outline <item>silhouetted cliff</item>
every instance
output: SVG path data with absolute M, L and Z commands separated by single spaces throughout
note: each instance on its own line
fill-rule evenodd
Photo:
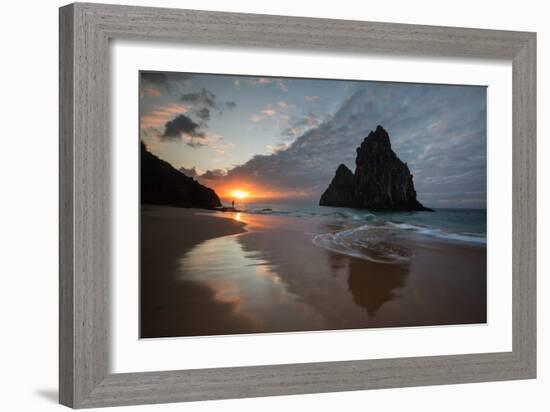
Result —
M 148 151 L 142 141 L 141 144 L 140 152 L 141 160 L 141 204 L 156 204 L 171 205 L 181 207 L 193 207 L 210 209 L 221 206 L 221 202 L 214 190 L 204 186 L 174 168 L 168 163 L 160 159 Z
M 320 198 L 320 206 L 328 205 L 326 206 L 346 207 L 354 203 L 354 174 L 343 163 L 337 168 L 336 173 L 329 186 Z
M 376 210 L 430 210 L 417 201 L 413 181 L 413 177 L 407 165 L 400 160 L 392 149 L 389 136 L 382 126 L 378 126 L 375 131 L 371 131 L 357 150 L 355 175 L 344 165 L 339 166 L 331 183 L 320 199 L 320 206 L 346 207 Z

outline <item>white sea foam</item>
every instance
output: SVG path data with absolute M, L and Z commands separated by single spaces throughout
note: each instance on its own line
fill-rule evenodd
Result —
M 400 263 L 409 260 L 412 256 L 411 251 L 406 247 L 399 243 L 394 237 L 394 233 L 388 230 L 388 227 L 380 226 L 375 227 L 367 225 L 364 225 L 357 228 L 323 234 L 316 235 L 312 240 L 314 244 L 337 253 L 381 263 Z
M 412 257 L 412 253 L 403 240 L 410 239 L 410 235 L 432 237 L 448 241 L 483 245 L 487 242 L 484 236 L 472 233 L 455 233 L 433 228 L 418 226 L 406 223 L 399 223 L 379 221 L 374 222 L 354 228 L 341 231 L 319 234 L 313 237 L 312 242 L 316 245 L 337 253 L 381 263 L 400 263 L 408 260 Z
M 387 224 L 391 226 L 399 229 L 412 231 L 417 234 L 455 241 L 459 241 L 463 242 L 479 244 L 486 244 L 486 237 L 481 235 L 469 232 L 457 233 L 445 231 L 438 229 L 426 227 L 417 226 L 410 224 L 405 223 L 401 223 L 387 222 Z
M 371 212 L 366 210 L 343 208 L 321 207 L 314 205 L 272 204 L 250 204 L 245 211 L 254 214 L 263 214 L 322 219 L 329 223 L 333 223 L 347 229 L 342 231 L 320 234 L 313 237 L 313 243 L 321 247 L 340 253 L 377 262 L 398 263 L 410 259 L 411 253 L 405 245 L 414 237 L 426 237 L 439 239 L 448 242 L 458 242 L 481 246 L 486 245 L 486 212 L 482 210 L 450 209 L 439 209 L 435 213 L 421 212 L 403 212 L 397 211 Z

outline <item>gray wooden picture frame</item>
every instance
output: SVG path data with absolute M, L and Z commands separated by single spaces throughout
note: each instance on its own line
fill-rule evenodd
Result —
M 536 378 L 536 37 L 536 33 L 350 21 L 310 18 L 76 3 L 60 8 L 60 274 L 59 397 L 62 404 L 77 408 L 297 394 L 382 388 Z M 135 39 L 182 42 L 207 45 L 230 45 L 251 47 L 435 56 L 466 58 L 491 58 L 512 61 L 513 70 L 513 349 L 508 352 L 296 364 L 117 374 L 109 373 L 108 315 L 109 299 L 108 265 L 109 261 L 109 43 L 110 39 Z

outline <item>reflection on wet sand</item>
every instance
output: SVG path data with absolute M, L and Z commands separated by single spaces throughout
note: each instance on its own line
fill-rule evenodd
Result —
M 353 297 L 354 302 L 360 306 L 365 308 L 370 318 L 374 318 L 378 310 L 387 302 L 398 297 L 397 291 L 404 287 L 409 268 L 408 263 L 387 265 L 389 264 L 371 263 L 369 271 L 365 271 L 363 266 L 359 264 L 356 260 L 352 260 L 349 265 L 349 274 L 348 281 L 349 289 Z M 383 276 L 379 275 L 383 272 Z
M 181 279 L 197 281 L 213 290 L 215 299 L 220 302 L 240 302 L 233 309 L 235 314 L 250 319 L 256 332 L 298 331 L 368 327 L 377 310 L 385 303 L 397 296 L 393 291 L 403 286 L 408 269 L 408 264 L 390 265 L 370 262 L 327 251 L 314 245 L 310 240 L 316 230 L 326 230 L 319 227 L 306 227 L 307 223 L 298 219 L 244 215 L 248 231 L 242 234 L 207 240 L 183 255 L 180 267 Z M 244 217 L 235 215 L 235 219 Z
M 402 245 L 411 250 L 413 259 L 391 264 L 373 262 L 336 253 L 314 245 L 312 239 L 317 233 L 327 233 L 326 223 L 315 219 L 224 213 L 217 217 L 202 212 L 183 210 L 171 216 L 166 210 L 145 215 L 143 228 L 153 238 L 142 246 L 142 337 L 215 335 L 223 334 L 348 329 L 376 327 L 472 323 L 486 322 L 486 307 L 485 248 L 445 244 L 438 242 L 410 242 Z M 205 237 L 202 230 L 212 225 L 223 224 Z M 185 222 L 195 222 L 184 231 Z
M 216 219 L 206 216 L 195 215 L 189 210 L 155 206 L 142 208 L 141 218 L 140 273 L 140 337 L 145 338 L 237 333 L 254 330 L 251 320 L 243 316 L 234 315 L 237 302 L 222 302 L 216 299 L 212 290 L 202 283 L 178 278 L 180 255 L 201 242 L 213 237 L 233 234 L 243 231 L 242 225 L 236 224 L 230 220 Z M 199 226 L 203 230 L 195 230 Z
M 222 303 L 234 301 L 233 313 L 250 319 L 254 326 L 254 331 L 292 331 L 307 328 L 319 329 L 323 326 L 323 319 L 297 296 L 289 290 L 288 286 L 280 277 L 275 267 L 262 257 L 261 253 L 255 250 L 245 250 L 239 241 L 240 236 L 247 236 L 247 232 L 240 235 L 230 236 L 207 240 L 184 254 L 180 262 L 180 271 L 182 280 L 190 280 L 201 283 L 213 291 L 215 300 Z

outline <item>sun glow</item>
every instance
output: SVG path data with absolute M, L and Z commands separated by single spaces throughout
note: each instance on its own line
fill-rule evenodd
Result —
M 240 200 L 242 200 L 248 197 L 248 193 L 244 191 L 238 190 L 233 190 L 231 193 L 232 196 Z

